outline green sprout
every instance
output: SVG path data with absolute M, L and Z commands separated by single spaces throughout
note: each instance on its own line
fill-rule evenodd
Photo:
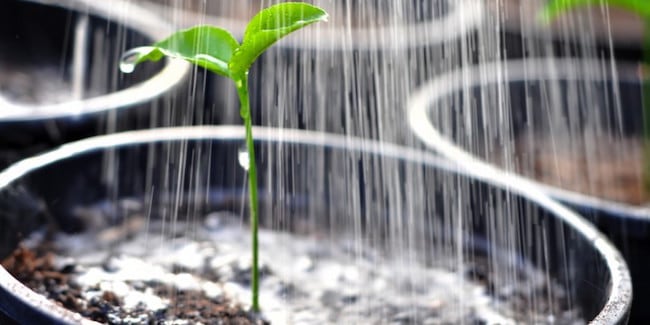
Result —
M 228 30 L 212 26 L 197 26 L 176 32 L 167 38 L 150 46 L 134 48 L 123 54 L 120 66 L 121 71 L 128 73 L 132 72 L 137 64 L 146 61 L 157 61 L 165 57 L 183 59 L 234 81 L 240 101 L 240 114 L 245 124 L 247 149 L 249 161 L 248 169 L 250 218 L 252 241 L 252 311 L 259 312 L 258 228 L 257 178 L 248 85 L 248 72 L 255 60 L 274 43 L 285 36 L 308 25 L 321 21 L 326 21 L 328 16 L 323 9 L 305 3 L 287 2 L 274 5 L 261 11 L 248 22 L 241 45 Z
M 583 6 L 598 5 L 607 5 L 624 9 L 639 15 L 647 24 L 650 18 L 650 1 L 644 0 L 550 0 L 543 9 L 541 13 L 541 18 L 548 23 L 563 13 L 575 8 Z
M 644 28 L 642 49 L 643 51 L 643 69 L 645 73 L 650 66 L 650 0 L 550 0 L 540 13 L 540 19 L 545 22 L 549 23 L 563 13 L 575 8 L 593 5 L 606 5 L 621 8 L 631 12 L 639 16 L 643 22 Z M 645 191 L 650 193 L 650 82 L 642 73 L 643 115 L 643 182 Z

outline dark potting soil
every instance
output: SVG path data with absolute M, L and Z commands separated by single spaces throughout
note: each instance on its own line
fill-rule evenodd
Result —
M 178 290 L 169 296 L 169 307 L 162 310 L 152 311 L 144 307 L 133 310 L 126 310 L 123 306 L 123 301 L 116 294 L 109 290 L 103 291 L 101 295 L 88 299 L 83 294 L 83 288 L 72 280 L 72 276 L 76 271 L 76 264 L 55 265 L 52 250 L 46 243 L 35 249 L 31 249 L 21 246 L 2 262 L 2 266 L 18 280 L 36 292 L 45 296 L 60 305 L 87 318 L 101 323 L 114 324 L 163 324 L 172 320 L 184 320 L 192 324 L 266 324 L 266 323 L 224 298 L 215 299 L 207 297 L 203 292 L 192 290 Z M 162 283 L 153 281 L 140 285 L 158 293 L 167 294 L 170 288 Z
M 38 67 L 14 62 L 5 62 L 0 58 L 0 93 L 0 108 L 4 107 L 3 103 L 9 103 L 25 105 L 48 104 L 64 102 L 72 99 L 72 87 L 69 81 L 65 79 L 61 70 L 55 66 L 42 66 Z
M 512 157 L 503 157 L 503 151 L 492 158 L 493 162 L 505 167 L 508 160 L 508 166 L 514 166 L 514 171 L 528 177 L 533 178 L 545 184 L 572 191 L 609 200 L 635 205 L 646 205 L 650 200 L 648 193 L 644 190 L 642 170 L 642 141 L 638 138 L 630 138 L 595 136 L 576 137 L 568 141 L 560 139 L 552 139 L 547 136 L 520 136 L 516 141 L 514 161 Z
M 245 312 L 250 298 L 250 253 L 249 230 L 238 215 L 226 212 L 212 212 L 194 223 L 150 221 L 137 211 L 113 227 L 101 223 L 110 219 L 96 207 L 83 211 L 89 225 L 101 225 L 98 229 L 75 235 L 56 233 L 36 232 L 1 264 L 21 282 L 65 307 L 99 322 L 114 324 L 158 323 L 163 324 L 259 324 L 267 321 L 276 324 L 328 324 L 351 323 L 432 324 L 449 323 L 488 324 L 535 323 L 582 324 L 578 310 L 570 308 L 565 290 L 559 285 L 548 282 L 545 273 L 530 269 L 512 270 L 486 258 L 475 256 L 464 264 L 462 273 L 442 257 L 433 261 L 435 265 L 423 265 L 403 256 L 393 257 L 372 248 L 359 249 L 359 239 L 343 237 L 329 244 L 311 237 L 265 230 L 260 231 L 261 302 L 263 314 L 258 318 Z M 134 202 L 124 201 L 124 205 L 133 206 Z

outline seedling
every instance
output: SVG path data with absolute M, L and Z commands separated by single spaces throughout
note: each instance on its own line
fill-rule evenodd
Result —
M 323 9 L 304 3 L 287 2 L 274 5 L 261 11 L 248 22 L 241 45 L 228 30 L 213 26 L 202 25 L 179 31 L 165 39 L 150 46 L 134 48 L 123 54 L 120 66 L 121 71 L 128 73 L 132 72 L 137 64 L 147 61 L 157 61 L 165 57 L 183 59 L 217 74 L 232 79 L 235 84 L 240 102 L 240 114 L 244 122 L 245 127 L 248 158 L 250 221 L 252 240 L 252 310 L 257 313 L 260 309 L 259 303 L 258 238 L 258 209 L 256 164 L 253 140 L 248 84 L 249 69 L 257 58 L 274 43 L 292 32 L 314 23 L 327 20 L 328 15 Z
M 643 53 L 643 76 L 642 78 L 643 108 L 643 178 L 644 188 L 646 192 L 650 192 L 650 80 L 647 80 L 645 74 L 650 66 L 650 0 L 550 0 L 546 5 L 540 15 L 541 19 L 548 23 L 563 13 L 568 11 L 577 7 L 595 5 L 607 5 L 624 9 L 629 11 L 639 16 L 642 20 L 644 25 L 644 29 L 642 45 Z

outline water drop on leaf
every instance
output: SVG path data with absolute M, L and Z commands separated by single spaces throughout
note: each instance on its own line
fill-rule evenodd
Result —
M 140 47 L 132 49 L 122 54 L 120 61 L 119 66 L 120 71 L 124 73 L 132 73 L 134 70 L 136 65 L 144 60 L 154 52 L 157 48 L 148 46 L 146 47 Z

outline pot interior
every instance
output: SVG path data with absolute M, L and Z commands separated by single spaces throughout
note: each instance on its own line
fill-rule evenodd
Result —
M 343 238 L 352 238 L 360 252 L 374 250 L 382 252 L 382 258 L 398 259 L 401 270 L 408 270 L 417 265 L 434 266 L 465 274 L 471 280 L 489 279 L 493 298 L 506 294 L 503 290 L 515 290 L 524 302 L 521 322 L 538 321 L 533 310 L 558 320 L 569 310 L 578 310 L 581 319 L 592 319 L 600 312 L 611 292 L 612 273 L 598 248 L 578 229 L 540 204 L 501 187 L 491 185 L 447 168 L 434 158 L 409 151 L 385 151 L 376 143 L 356 143 L 319 140 L 317 145 L 300 138 L 289 137 L 282 141 L 278 137 L 256 142 L 261 226 L 279 232 L 290 232 L 315 238 L 327 248 Z M 0 257 L 4 257 L 17 247 L 20 240 L 46 225 L 67 233 L 91 232 L 127 221 L 132 213 L 122 203 L 128 201 L 152 220 L 199 220 L 209 212 L 229 211 L 247 220 L 247 200 L 244 143 L 240 138 L 213 138 L 185 140 L 180 137 L 174 141 L 133 143 L 124 146 L 80 152 L 34 168 L 0 190 L 0 208 L 2 215 Z M 91 220 L 79 211 L 93 206 L 101 211 L 102 220 Z M 541 274 L 553 280 L 541 286 L 531 284 L 532 274 Z M 480 272 L 473 268 L 478 260 L 486 261 L 483 265 L 487 270 Z
M 643 126 L 641 93 L 641 82 L 628 72 L 615 75 L 607 69 L 595 72 L 602 68 L 587 62 L 584 67 L 574 66 L 579 62 L 561 61 L 556 64 L 539 60 L 521 65 L 503 65 L 503 78 L 486 77 L 477 70 L 469 87 L 464 87 L 455 82 L 450 91 L 430 100 L 427 112 L 430 124 L 456 146 L 509 172 L 515 172 L 552 186 L 594 197 L 627 204 L 642 205 L 649 201 L 642 184 L 642 138 Z M 527 68 L 531 77 L 524 77 Z
M 114 91 L 126 88 L 140 82 L 151 76 L 162 68 L 162 63 L 147 65 L 137 71 L 133 77 L 124 78 L 118 68 L 120 53 L 129 48 L 153 42 L 139 31 L 126 27 L 118 21 L 97 15 L 71 9 L 63 4 L 45 4 L 34 1 L 9 0 L 3 2 L 3 9 L 0 13 L 0 68 L 4 72 L 0 77 L 0 109 L 4 107 L 3 101 L 24 109 L 39 105 L 59 103 L 102 95 Z

